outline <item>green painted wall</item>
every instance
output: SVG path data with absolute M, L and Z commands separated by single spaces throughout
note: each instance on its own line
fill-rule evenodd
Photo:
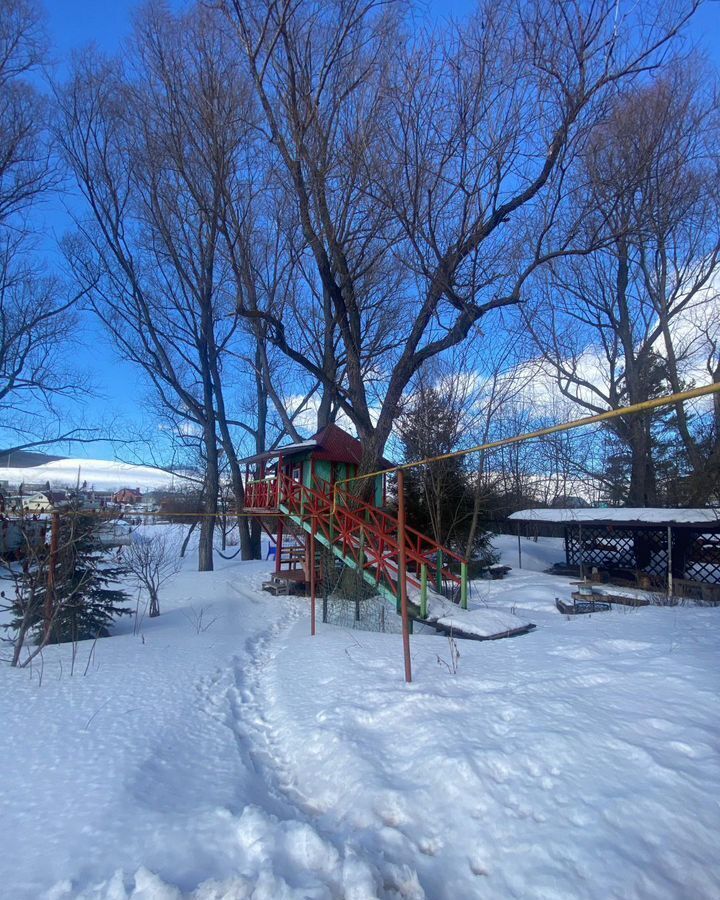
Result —
M 376 507 L 382 507 L 383 503 L 383 476 L 382 475 L 375 477 L 375 503 Z
M 315 472 L 317 477 L 329 482 L 331 478 L 331 463 L 326 460 L 316 460 L 315 465 Z
M 292 468 L 298 465 L 302 465 L 302 483 L 307 487 L 312 487 L 312 459 L 308 456 L 303 458 L 297 458 L 292 461 Z M 317 476 L 329 482 L 331 478 L 331 463 L 326 460 L 315 460 L 315 472 Z M 381 507 L 383 503 L 383 475 L 375 477 L 374 503 L 377 507 Z M 336 468 L 336 481 L 343 481 L 349 477 L 349 469 L 354 472 L 354 467 L 350 467 L 344 463 L 337 463 Z

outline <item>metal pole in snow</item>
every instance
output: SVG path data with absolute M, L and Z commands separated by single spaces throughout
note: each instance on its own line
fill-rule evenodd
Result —
M 672 530 L 671 526 L 667 526 L 667 583 L 668 599 L 672 598 L 673 592 L 672 556 Z
M 311 634 L 313 637 L 316 633 L 316 582 L 315 559 L 315 544 L 316 522 L 316 518 L 313 514 L 311 530 L 309 554 L 310 576 L 311 600 Z
M 59 511 L 53 511 L 51 522 L 51 537 L 50 552 L 47 585 L 44 608 L 44 621 L 45 637 L 49 634 L 51 628 L 55 610 L 56 573 L 59 539 Z
M 580 569 L 579 567 L 580 578 L 583 582 L 585 580 L 584 569 L 584 551 L 582 533 L 582 521 L 578 525 L 578 533 L 579 551 Z
M 518 552 L 518 568 L 522 570 L 522 560 L 521 537 L 521 525 L 518 521 L 517 530 Z
M 398 542 L 399 546 L 398 573 L 400 588 L 401 610 L 405 679 L 409 684 L 412 680 L 410 652 L 407 589 L 406 544 L 405 517 L 404 474 L 403 470 L 398 470 L 397 475 L 398 507 Z
M 468 595 L 468 567 L 467 562 L 461 562 L 461 608 L 467 609 Z

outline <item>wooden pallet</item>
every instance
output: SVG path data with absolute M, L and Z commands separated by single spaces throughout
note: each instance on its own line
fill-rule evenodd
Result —
M 571 605 L 556 598 L 556 607 L 561 614 L 568 615 L 591 614 L 595 612 L 609 611 L 611 608 L 611 603 L 604 601 L 581 599 L 575 599 L 578 595 L 573 593 L 573 602 Z
M 604 591 L 602 592 L 593 592 L 592 599 L 588 601 L 588 595 L 577 592 L 573 592 L 572 597 L 574 601 L 581 602 L 598 602 L 635 607 L 650 606 L 650 600 L 645 598 L 611 594 Z

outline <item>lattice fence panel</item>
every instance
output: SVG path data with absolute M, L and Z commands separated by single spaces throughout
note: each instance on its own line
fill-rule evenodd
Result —
M 662 529 L 626 529 L 614 527 L 588 525 L 578 529 L 569 529 L 567 542 L 568 562 L 573 565 L 582 565 L 586 568 L 596 567 L 605 570 L 625 569 L 633 571 L 640 570 L 652 575 L 666 576 L 668 559 L 666 532 Z
M 568 565 L 582 565 L 586 571 L 593 567 L 630 577 L 634 572 L 642 572 L 661 581 L 667 579 L 668 565 L 667 531 L 665 527 L 632 529 L 613 526 L 583 525 L 582 529 L 576 527 L 568 528 L 566 535 L 566 549 Z M 673 548 L 673 566 L 676 576 L 700 583 L 720 584 L 720 533 L 674 529 Z M 681 576 L 677 570 L 682 569 Z
M 705 533 L 697 536 L 690 548 L 686 561 L 686 578 L 705 583 L 720 584 L 720 533 Z

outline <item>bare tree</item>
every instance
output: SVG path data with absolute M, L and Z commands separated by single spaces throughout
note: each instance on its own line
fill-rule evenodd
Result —
M 338 407 L 351 418 L 363 443 L 368 467 L 378 461 L 407 386 L 426 361 L 460 343 L 493 311 L 518 304 L 530 276 L 546 262 L 576 251 L 582 208 L 570 222 L 559 215 L 577 153 L 617 90 L 658 64 L 667 45 L 696 6 L 637 5 L 625 13 L 611 0 L 598 3 L 484 3 L 470 22 L 433 35 L 409 39 L 400 19 L 402 4 L 355 0 L 347 3 L 223 0 L 222 5 L 236 30 L 262 113 L 277 185 L 286 191 L 304 241 L 301 263 L 310 273 L 303 301 L 330 338 L 340 371 L 302 353 L 282 312 L 241 301 L 242 314 L 268 323 L 268 339 L 333 393 Z
M 181 563 L 178 542 L 165 530 L 164 532 L 150 536 L 140 535 L 123 551 L 123 565 L 137 585 L 147 592 L 149 601 L 149 617 L 160 616 L 159 592 L 163 585 L 179 571 Z
M 676 69 L 670 69 L 663 77 L 620 98 L 604 126 L 596 130 L 584 156 L 586 204 L 595 210 L 588 217 L 590 227 L 602 234 L 603 246 L 583 260 L 560 260 L 548 267 L 541 303 L 527 309 L 526 322 L 557 381 L 560 392 L 579 407 L 595 413 L 641 402 L 669 389 L 679 392 L 692 378 L 692 344 L 698 333 L 691 325 L 694 307 L 714 305 L 711 288 L 719 257 L 716 124 L 711 98 Z M 658 413 L 617 418 L 610 429 L 630 453 L 630 474 L 626 500 L 633 506 L 653 505 L 658 499 L 658 444 L 663 418 Z M 696 498 L 707 492 L 708 477 L 719 461 L 717 444 L 704 445 L 693 435 L 687 413 L 681 405 L 675 410 L 676 422 L 690 468 L 695 474 Z
M 77 296 L 38 264 L 32 214 L 35 203 L 57 183 L 57 173 L 53 164 L 49 136 L 49 112 L 47 103 L 30 78 L 43 62 L 46 46 L 40 5 L 32 0 L 7 0 L 0 8 L 0 426 L 15 449 L 37 446 L 60 440 L 91 437 L 91 429 L 62 426 L 56 402 L 73 397 L 86 386 L 66 362 L 76 323 L 73 311 Z
M 217 18 L 201 8 L 174 19 L 161 4 L 149 5 L 136 26 L 133 68 L 88 55 L 80 61 L 68 88 L 59 94 L 63 116 L 59 139 L 91 211 L 91 220 L 79 222 L 78 236 L 67 244 L 68 257 L 78 282 L 87 290 L 92 309 L 110 331 L 121 354 L 144 369 L 161 404 L 178 427 L 202 443 L 205 514 L 200 528 L 199 567 L 204 571 L 213 567 L 212 542 L 216 516 L 221 453 L 231 472 L 238 507 L 243 507 L 243 489 L 237 457 L 238 432 L 254 434 L 257 426 L 235 418 L 230 407 L 232 383 L 241 378 L 234 349 L 241 336 L 232 273 L 220 250 L 220 220 L 225 184 L 214 175 L 231 161 L 243 139 L 241 83 Z M 251 555 L 247 523 L 240 519 L 244 559 Z
M 657 341 L 670 389 L 676 393 L 693 384 L 700 368 L 693 344 L 697 337 L 691 307 L 717 309 L 720 293 L 716 278 L 720 272 L 720 117 L 718 113 L 717 82 L 699 63 L 690 78 L 685 67 L 673 69 L 640 99 L 646 114 L 641 120 L 645 128 L 646 161 L 639 174 L 637 223 L 634 238 L 641 284 L 654 311 L 661 336 Z M 680 402 L 675 408 L 675 422 L 690 473 L 685 501 L 697 504 L 720 492 L 720 434 L 716 428 L 698 428 L 689 410 Z M 711 349 L 705 360 L 712 381 L 718 381 L 720 357 Z
M 26 77 L 42 63 L 46 50 L 41 8 L 35 0 L 5 0 L 0 11 L 0 223 L 4 224 L 23 215 L 37 198 L 53 184 L 54 180 L 47 137 L 47 111 L 43 99 Z

